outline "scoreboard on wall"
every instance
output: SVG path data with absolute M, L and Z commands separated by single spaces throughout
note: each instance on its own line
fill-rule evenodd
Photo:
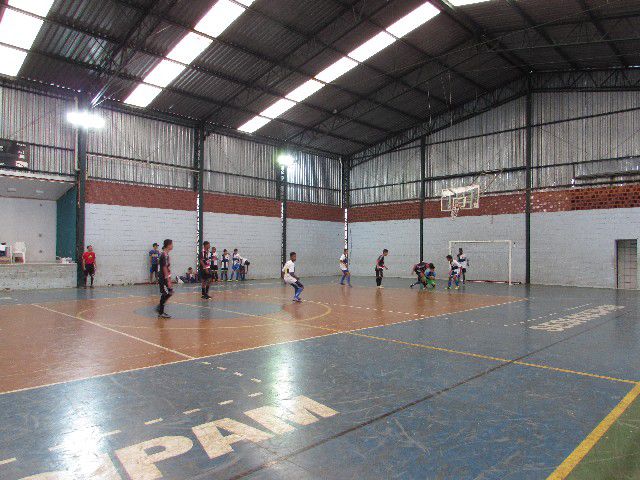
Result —
M 28 145 L 11 140 L 0 139 L 0 168 L 27 169 L 29 168 L 29 152 Z

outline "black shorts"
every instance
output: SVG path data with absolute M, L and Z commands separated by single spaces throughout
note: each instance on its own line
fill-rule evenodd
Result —
M 375 268 L 376 278 L 383 278 L 383 269 Z
M 201 269 L 199 272 L 200 278 L 203 282 L 212 278 L 212 275 L 211 270 L 209 270 Z
M 169 288 L 168 284 L 165 279 L 160 278 L 159 283 L 159 287 L 161 295 L 167 295 L 169 296 L 173 294 L 173 289 Z
M 94 276 L 95 274 L 95 265 L 93 264 L 87 264 L 85 267 L 84 272 L 85 276 Z

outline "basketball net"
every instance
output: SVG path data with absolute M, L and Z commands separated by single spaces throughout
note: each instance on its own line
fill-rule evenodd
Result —
M 457 218 L 462 207 L 465 203 L 465 199 L 454 198 L 453 201 L 451 211 L 451 218 L 455 219 L 456 218 Z

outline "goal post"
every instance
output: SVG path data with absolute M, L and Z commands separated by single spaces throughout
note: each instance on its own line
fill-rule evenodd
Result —
M 513 244 L 513 240 L 453 240 L 449 242 L 449 254 L 455 257 L 453 250 L 454 250 L 454 245 L 471 245 L 469 244 L 484 245 L 493 244 L 500 245 L 504 245 L 507 250 L 508 283 L 510 285 L 512 285 L 512 264 Z

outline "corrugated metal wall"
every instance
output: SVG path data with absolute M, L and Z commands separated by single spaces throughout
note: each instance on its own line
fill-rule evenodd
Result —
M 212 133 L 205 141 L 204 156 L 205 180 L 204 185 L 205 191 L 258 197 L 277 198 L 277 181 L 279 174 L 276 160 L 277 154 L 277 147 Z
M 354 167 L 350 174 L 351 196 L 351 205 L 389 202 L 419 198 L 420 188 L 420 173 L 421 169 L 420 152 L 420 140 L 407 145 L 404 149 L 386 154 L 372 159 Z
M 31 166 L 33 170 L 50 173 L 71 175 L 75 170 L 74 152 L 75 133 L 66 122 L 66 112 L 73 107 L 73 101 L 60 99 L 0 86 L 0 138 L 18 141 L 30 144 Z
M 564 92 L 560 93 L 537 93 L 533 95 L 532 163 L 534 188 L 571 186 L 577 176 L 607 172 L 640 171 L 640 92 Z M 479 183 L 484 193 L 520 190 L 525 188 L 526 122 L 526 101 L 524 97 L 430 135 L 426 139 L 427 178 L 426 197 L 438 197 L 443 188 Z M 357 205 L 408 200 L 419 198 L 420 156 L 418 141 L 399 150 L 364 162 L 353 168 L 350 181 L 352 205 Z M 484 171 L 511 169 L 507 172 L 483 174 Z
M 306 153 L 299 152 L 294 154 L 295 164 L 288 168 L 287 174 L 288 178 L 288 199 L 294 201 L 313 203 L 336 206 L 340 206 L 341 202 L 342 175 L 341 164 L 338 159 L 332 159 Z
M 88 168 L 89 176 L 95 178 L 178 188 L 194 188 L 193 164 L 194 150 L 194 129 L 115 111 L 101 109 L 98 113 L 105 119 L 105 129 L 90 132 L 88 136 Z

